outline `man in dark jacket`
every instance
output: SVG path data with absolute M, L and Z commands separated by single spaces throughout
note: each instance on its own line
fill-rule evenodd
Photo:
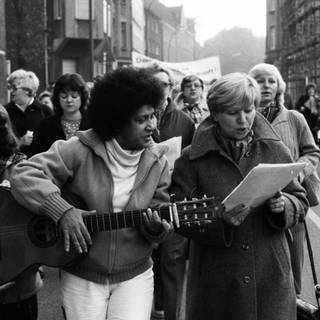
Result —
M 175 233 L 159 245 L 159 247 L 153 252 L 155 285 L 154 290 L 154 309 L 152 315 L 152 319 L 156 319 L 177 320 L 179 314 L 185 268 L 185 264 L 187 256 L 187 239 Z M 169 70 L 155 63 L 146 69 L 162 83 L 164 92 L 164 101 L 163 106 L 157 115 L 157 129 L 153 135 L 155 141 L 159 142 L 167 140 L 173 137 L 182 136 L 182 148 L 190 145 L 192 140 L 195 129 L 195 125 L 191 118 L 181 110 L 178 110 L 174 102 L 170 99 L 171 90 L 173 86 L 173 79 Z
M 35 98 L 39 85 L 39 80 L 33 72 L 20 69 L 10 74 L 7 80 L 8 88 L 10 91 L 10 102 L 5 107 L 9 115 L 12 124 L 13 130 L 19 141 L 19 150 L 27 155 L 28 157 L 32 155 L 31 148 L 30 146 L 33 139 L 33 133 L 38 127 L 40 121 L 53 113 L 51 109 L 45 105 L 40 104 Z

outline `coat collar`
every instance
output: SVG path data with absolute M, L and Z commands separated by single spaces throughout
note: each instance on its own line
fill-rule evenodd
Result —
M 221 151 L 221 148 L 213 134 L 213 125 L 211 117 L 208 117 L 202 122 L 195 133 L 194 137 L 192 141 L 190 153 L 190 160 L 194 160 L 203 156 L 207 153 L 211 151 Z M 254 141 L 261 140 L 271 140 L 280 141 L 280 139 L 276 132 L 271 125 L 261 114 L 257 112 L 252 128 L 254 132 Z
M 105 145 L 97 133 L 92 129 L 87 129 L 89 130 L 81 131 L 77 131 L 76 135 L 82 143 L 91 148 L 96 154 L 104 159 L 106 156 L 106 152 Z M 154 158 L 158 160 L 159 159 L 167 152 L 168 148 L 166 145 L 164 145 L 153 143 L 150 147 L 146 148 L 145 152 L 143 154 L 147 153 L 151 154 Z
M 279 104 L 279 111 L 277 115 L 273 121 L 272 124 L 273 126 L 277 125 L 282 122 L 286 122 L 288 121 L 288 117 L 289 111 L 283 104 Z

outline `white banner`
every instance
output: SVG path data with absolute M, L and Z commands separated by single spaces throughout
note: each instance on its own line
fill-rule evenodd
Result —
M 169 69 L 174 73 L 176 80 L 179 80 L 186 75 L 194 74 L 200 77 L 205 83 L 209 83 L 213 79 L 218 79 L 221 75 L 219 56 L 215 56 L 198 60 L 187 62 L 173 63 L 169 62 L 165 62 L 157 60 L 133 51 L 132 54 L 132 62 L 133 66 L 138 67 L 144 67 L 149 66 L 150 62 L 155 61 Z

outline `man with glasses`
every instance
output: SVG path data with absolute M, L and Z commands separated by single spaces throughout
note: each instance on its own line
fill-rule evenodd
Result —
M 49 107 L 40 104 L 35 98 L 39 85 L 39 80 L 33 72 L 19 69 L 9 75 L 7 79 L 8 89 L 10 92 L 10 102 L 5 107 L 9 115 L 12 124 L 13 130 L 18 139 L 19 150 L 27 155 L 28 157 L 32 155 L 31 145 L 33 138 L 33 133 L 38 127 L 41 120 L 53 113 Z
M 204 99 L 203 94 L 204 88 L 204 84 L 202 79 L 195 75 L 188 75 L 183 78 L 180 85 L 181 89 L 181 93 L 177 96 L 175 101 L 179 109 L 188 114 L 193 121 L 198 126 L 202 120 L 209 116 L 209 110 Z

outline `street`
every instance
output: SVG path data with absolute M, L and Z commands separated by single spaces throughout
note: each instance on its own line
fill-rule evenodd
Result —
M 307 221 L 309 233 L 311 240 L 316 270 L 318 282 L 320 278 L 320 243 L 319 239 L 320 225 L 320 206 L 318 206 L 313 208 L 313 209 L 309 211 Z M 312 303 L 316 304 L 316 302 L 313 288 L 314 288 L 313 280 L 307 248 L 305 245 L 305 253 L 303 281 L 303 286 L 302 297 L 308 301 L 312 302 Z

